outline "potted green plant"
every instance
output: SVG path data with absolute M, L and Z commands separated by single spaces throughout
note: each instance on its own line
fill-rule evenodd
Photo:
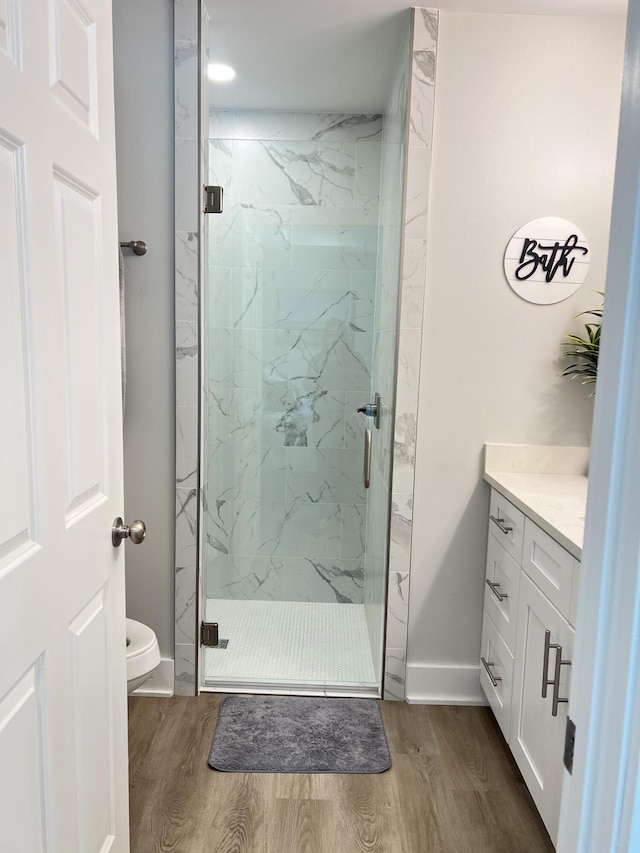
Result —
M 599 308 L 588 311 L 582 312 L 576 316 L 589 316 L 598 318 L 597 322 L 591 321 L 585 323 L 586 337 L 570 334 L 566 334 L 566 340 L 562 345 L 565 349 L 562 356 L 571 359 L 571 363 L 563 370 L 562 375 L 574 379 L 579 377 L 584 385 L 596 383 L 600 344 L 601 330 L 604 301 Z M 590 396 L 596 394 L 594 389 Z M 603 292 L 597 292 L 603 296 Z

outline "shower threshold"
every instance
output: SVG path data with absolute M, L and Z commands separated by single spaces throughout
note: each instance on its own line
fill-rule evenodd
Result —
M 380 685 L 376 680 L 369 641 L 364 605 L 305 602 L 286 602 L 207 599 L 206 604 L 206 619 L 219 623 L 219 637 L 229 641 L 226 648 L 203 648 L 201 691 L 321 696 L 380 697 Z

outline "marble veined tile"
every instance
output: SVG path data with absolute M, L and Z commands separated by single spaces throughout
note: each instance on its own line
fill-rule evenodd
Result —
M 206 563 L 207 597 L 241 600 L 304 601 L 330 603 L 362 603 L 363 570 L 361 562 L 335 559 L 273 556 L 233 556 L 216 554 L 214 558 Z
M 370 387 L 370 374 L 369 361 L 371 357 L 370 339 L 366 335 L 354 333 L 338 324 L 337 329 L 320 332 L 312 330 L 300 333 L 290 332 L 290 353 L 289 376 L 291 381 L 297 383 L 297 388 L 302 383 L 308 387 L 318 387 L 324 390 L 361 390 L 368 394 Z
M 372 374 L 374 378 L 374 388 L 381 396 L 383 404 L 387 405 L 393 400 L 396 356 L 395 349 L 396 334 L 395 330 L 386 330 L 376 333 L 373 343 L 373 363 Z
M 351 301 L 349 319 L 349 326 L 352 331 L 369 333 L 373 333 L 376 274 L 375 270 L 359 271 L 351 270 L 350 276 Z
M 229 519 L 228 502 L 210 497 L 210 484 L 203 496 L 203 538 L 204 551 L 207 556 L 214 554 L 229 554 L 229 532 L 230 524 Z
M 416 414 L 419 386 L 422 333 L 420 328 L 401 330 L 398 348 L 398 373 L 396 403 L 396 410 L 397 414 L 410 413 Z
M 408 573 L 410 568 L 412 526 L 412 514 L 413 494 L 392 494 L 390 533 L 390 547 L 389 566 L 391 572 L 400 573 Z
M 176 329 L 176 406 L 198 406 L 198 328 L 196 323 L 186 322 L 176 322 Z
M 401 648 L 406 647 L 408 615 L 409 587 L 409 577 L 408 573 L 390 572 L 389 574 L 387 608 L 387 645 L 392 648 Z
M 310 113 L 295 113 L 297 138 L 302 139 L 351 141 L 356 142 L 365 140 L 370 141 L 380 141 L 382 137 L 383 118 L 382 114 L 368 114 Z
M 176 488 L 176 530 L 175 553 L 175 564 L 179 567 L 195 566 L 196 562 L 197 543 L 196 539 L 197 529 L 197 489 Z
M 292 231 L 292 264 L 295 269 L 370 270 L 375 269 L 378 238 L 378 217 L 376 208 L 323 206 L 293 208 Z
M 175 643 L 195 643 L 196 637 L 196 569 L 195 564 L 185 567 L 177 567 L 175 577 Z
M 223 186 L 223 211 L 228 204 L 233 203 L 233 164 L 232 160 L 233 142 L 220 139 L 208 139 L 208 183 Z M 219 216 L 225 216 L 224 212 Z
M 283 577 L 282 600 L 291 601 L 304 601 L 349 604 L 360 604 L 363 600 L 363 569 L 362 562 L 358 560 L 345 560 L 308 557 L 309 558 L 283 558 Z
M 350 273 L 346 270 L 316 270 L 219 268 L 214 266 L 211 271 L 209 326 L 215 328 L 290 329 L 297 330 L 322 329 L 338 321 L 347 326 L 352 310 L 352 290 Z
M 210 382 L 207 398 L 208 415 L 207 430 L 213 448 L 219 443 L 253 446 L 259 444 L 264 447 L 284 447 L 288 446 L 340 448 L 344 446 L 344 420 L 345 392 L 316 389 L 295 391 L 291 387 L 265 384 L 259 387 L 234 389 L 228 386 Z
M 291 206 L 275 205 L 244 204 L 226 204 L 222 214 L 209 217 L 209 244 L 208 249 L 210 266 L 223 267 L 291 267 Z
M 285 558 L 273 556 L 231 556 L 217 553 L 207 559 L 205 568 L 207 580 L 207 597 L 240 600 L 283 600 L 283 582 Z
M 175 138 L 192 139 L 197 138 L 198 134 L 198 45 L 194 43 L 176 42 L 174 50 L 175 98 Z
M 342 504 L 341 509 L 342 528 L 341 537 L 341 558 L 346 559 L 364 559 L 365 553 L 366 521 L 366 504 Z
M 175 236 L 175 301 L 176 321 L 198 322 L 198 260 L 199 242 L 197 233 L 191 232 L 178 232 Z
M 242 388 L 260 388 L 265 384 L 280 384 L 287 381 L 287 375 L 289 355 L 289 332 L 282 330 L 222 329 L 212 335 L 208 345 L 207 362 L 207 373 L 209 385 Z
M 270 111 L 248 110 L 241 111 L 223 110 L 215 110 L 210 112 L 209 121 L 209 135 L 211 139 L 230 140 L 293 140 L 298 138 L 296 129 L 297 113 L 282 111 Z
M 257 498 L 266 501 L 284 502 L 287 498 L 285 492 L 286 468 L 285 449 L 281 447 L 265 447 L 258 441 L 254 443 L 245 442 L 240 445 L 220 444 L 208 456 L 207 462 L 210 496 L 218 500 L 240 500 L 246 498 Z
M 406 664 L 406 647 L 396 648 L 391 648 L 387 645 L 385 652 L 385 665 L 383 698 L 387 701 L 404 701 L 405 696 Z
M 204 395 L 204 404 L 206 409 L 205 438 L 211 442 L 214 448 L 219 442 L 232 443 L 231 431 L 234 416 L 235 390 L 227 385 L 208 381 Z
M 427 236 L 431 161 L 431 148 L 413 146 L 408 150 L 407 175 L 407 188 L 405 212 L 405 239 L 425 240 Z
M 198 446 L 198 406 L 192 406 L 188 407 L 176 406 L 176 483 L 178 487 L 187 488 L 195 488 L 197 484 Z
M 292 249 L 291 262 L 293 267 L 300 270 L 312 269 L 351 270 L 375 270 L 378 247 L 378 228 L 350 228 L 330 226 L 294 225 L 292 229 Z
M 413 73 L 411 97 L 409 145 L 413 147 L 421 146 L 430 147 L 432 143 L 434 99 L 436 64 L 436 54 L 434 49 L 413 51 Z
M 438 11 L 434 9 L 424 8 L 414 8 L 414 15 L 413 42 L 412 48 L 414 51 L 431 49 L 435 50 L 437 45 L 438 23 Z
M 280 504 L 250 500 L 239 502 L 225 502 L 225 508 L 229 529 L 230 553 L 237 555 L 249 555 L 253 554 L 310 557 L 340 557 L 341 506 L 333 504 L 320 504 L 298 503 Z
M 198 4 L 192 0 L 174 0 L 174 37 L 176 41 L 190 41 L 196 43 L 198 39 Z
M 350 448 L 362 450 L 364 443 L 364 433 L 365 429 L 372 426 L 369 418 L 358 412 L 357 409 L 370 402 L 370 393 L 362 391 L 348 391 L 346 394 L 345 417 L 345 445 Z
M 198 194 L 196 190 L 198 186 L 198 140 L 178 138 L 175 141 L 175 171 L 176 175 L 175 188 L 175 231 L 198 232 L 199 212 Z
M 352 205 L 354 196 L 355 170 L 355 144 L 344 142 L 329 143 L 313 142 L 239 141 L 233 145 L 234 203 L 262 204 L 321 205 Z
M 196 667 L 196 648 L 194 643 L 175 643 L 175 660 L 174 664 L 175 668 L 175 678 L 174 687 L 175 695 L 191 696 L 195 695 Z
M 297 502 L 326 503 L 364 503 L 366 498 L 362 477 L 362 460 L 359 454 L 350 449 L 323 449 L 299 447 L 289 447 L 286 452 L 286 500 Z
M 295 228 L 316 228 L 321 234 L 323 229 L 346 231 L 354 229 L 376 230 L 378 223 L 378 211 L 369 207 L 329 206 L 302 206 L 293 208 L 292 215 L 292 223 Z
M 401 300 L 401 312 L 400 327 L 404 329 L 422 329 L 426 271 L 426 240 L 404 240 L 403 278 Z
M 382 146 L 377 143 L 359 142 L 356 146 L 356 168 L 354 202 L 358 206 L 378 208 L 380 201 L 381 171 Z

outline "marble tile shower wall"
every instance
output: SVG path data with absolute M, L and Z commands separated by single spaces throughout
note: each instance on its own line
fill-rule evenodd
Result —
M 405 695 L 405 679 L 411 558 L 412 514 L 415 468 L 416 430 L 424 300 L 426 285 L 427 243 L 438 25 L 438 11 L 415 7 L 412 12 L 411 70 L 408 97 L 408 132 L 405 173 L 406 189 L 403 214 L 401 292 L 398 325 L 398 360 L 396 386 L 394 443 L 392 484 L 384 696 L 388 699 L 403 699 Z
M 209 180 L 225 187 L 225 213 L 209 219 L 209 282 L 204 302 L 206 312 L 207 486 L 205 522 L 205 573 L 207 597 L 358 603 L 363 602 L 366 510 L 361 470 L 363 419 L 354 412 L 371 391 L 382 129 L 382 116 L 223 111 L 210 115 Z

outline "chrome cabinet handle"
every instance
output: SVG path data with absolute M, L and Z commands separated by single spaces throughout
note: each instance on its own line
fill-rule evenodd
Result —
M 489 578 L 486 578 L 486 583 L 489 587 L 494 595 L 496 596 L 499 601 L 503 601 L 504 599 L 508 598 L 508 594 L 499 592 L 500 584 L 492 582 Z
M 493 686 L 497 687 L 498 683 L 502 678 L 494 675 L 491 671 L 490 667 L 496 665 L 492 662 L 487 662 L 485 658 L 481 655 L 481 661 Z
M 556 645 L 556 658 L 553 685 L 552 708 L 552 717 L 558 717 L 558 705 L 561 703 L 569 703 L 569 698 L 559 698 L 561 666 L 571 666 L 571 661 L 562 659 L 562 652 L 563 650 L 561 645 Z
M 545 636 L 543 662 L 542 698 L 547 698 L 547 686 L 553 685 L 552 704 L 552 716 L 556 717 L 558 714 L 558 705 L 562 703 L 568 703 L 568 698 L 563 698 L 559 697 L 561 667 L 571 665 L 571 661 L 562 659 L 562 645 L 550 643 L 551 632 L 547 630 Z M 548 672 L 550 649 L 556 650 L 556 657 L 554 669 L 554 679 L 548 680 Z
M 548 673 L 550 650 L 552 648 L 557 649 L 561 648 L 559 646 L 550 642 L 551 633 L 548 629 L 545 633 L 543 663 L 542 689 L 541 694 L 542 698 L 547 698 L 547 687 L 553 684 L 555 680 L 548 680 Z
M 512 526 L 505 525 L 505 519 L 497 517 L 493 515 L 490 515 L 490 519 L 495 523 L 504 534 L 508 534 L 514 530 Z
M 143 521 L 137 520 L 130 525 L 126 525 L 121 517 L 117 517 L 113 522 L 112 531 L 112 543 L 114 547 L 119 547 L 123 539 L 129 538 L 133 544 L 140 544 L 146 538 L 146 527 Z
M 368 489 L 370 485 L 371 461 L 371 452 L 372 432 L 369 428 L 365 430 L 364 439 L 364 459 L 363 478 L 364 488 Z

